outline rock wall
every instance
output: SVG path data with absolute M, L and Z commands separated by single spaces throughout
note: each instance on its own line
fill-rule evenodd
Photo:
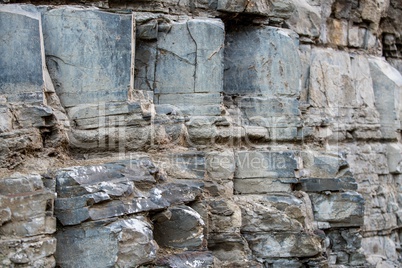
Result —
M 402 6 L 399 0 L 367 0 L 353 1 L 331 0 L 292 0 L 84 1 L 75 6 L 75 1 L 34 1 L 25 4 L 0 1 L 0 71 L 0 264 L 5 267 L 308 267 L 400 267 L 402 262 L 402 165 L 401 123 L 402 117 Z

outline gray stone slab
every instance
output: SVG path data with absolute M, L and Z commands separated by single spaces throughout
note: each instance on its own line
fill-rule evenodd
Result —
M 235 156 L 236 165 L 237 169 L 235 173 L 235 178 L 295 178 L 295 170 L 298 169 L 298 164 L 295 158 L 295 154 L 291 151 L 283 152 L 261 151 L 239 151 Z
M 137 43 L 136 64 L 136 73 L 135 86 L 141 89 L 153 89 L 158 94 L 192 93 L 195 92 L 221 92 L 223 85 L 223 56 L 224 34 L 224 26 L 221 20 L 202 18 L 176 21 L 172 21 L 168 23 L 161 23 L 157 25 L 153 22 L 139 26 L 140 36 L 145 35 L 146 41 L 141 40 Z M 158 28 L 157 39 L 155 39 L 154 27 Z
M 349 192 L 339 193 L 324 194 L 312 193 L 309 194 L 313 207 L 314 215 L 314 220 L 324 222 L 329 222 L 332 227 L 342 227 L 361 226 L 363 225 L 364 207 L 364 202 L 363 196 L 356 192 L 350 191 Z
M 304 233 L 289 233 L 282 232 L 278 233 L 254 233 L 256 234 L 248 233 L 244 235 L 249 244 L 254 255 L 260 258 L 275 257 L 307 257 L 317 255 L 321 250 L 321 240 L 319 237 L 312 234 Z
M 306 177 L 323 179 L 327 178 L 329 179 L 343 177 L 351 177 L 352 174 L 349 168 L 349 163 L 343 158 L 339 155 L 335 153 L 331 154 L 320 153 L 308 151 L 303 151 L 301 155 L 303 162 L 303 172 Z
M 183 21 L 179 22 L 175 22 L 166 26 L 170 29 L 159 33 L 157 45 L 157 57 L 155 78 L 156 82 L 155 93 L 189 93 L 194 92 L 195 80 L 194 80 L 196 64 L 196 45 L 188 30 L 187 21 Z
M 0 7 L 0 94 L 4 94 L 9 95 L 8 102 L 43 102 L 43 98 L 42 87 L 44 83 L 42 68 L 42 55 L 41 36 L 40 13 L 32 6 L 28 6 L 7 5 Z
M 131 81 L 132 44 L 133 40 L 132 31 L 132 15 L 108 13 L 97 10 L 63 7 L 44 12 L 43 19 L 43 30 L 47 65 L 52 79 L 55 84 L 57 93 L 63 105 L 69 107 L 84 103 L 93 103 L 111 101 L 122 101 L 127 100 L 127 94 Z
M 380 58 L 370 58 L 369 61 L 371 74 L 373 82 L 373 86 L 375 99 L 375 105 L 380 115 L 381 131 L 384 138 L 396 138 L 396 130 L 401 128 L 401 120 L 402 110 L 400 101 L 402 94 L 402 75 L 388 63 L 384 60 Z
M 225 34 L 223 21 L 213 19 L 194 19 L 187 22 L 189 32 L 196 45 L 196 58 L 195 81 L 194 92 L 221 92 L 223 89 L 223 51 Z
M 118 232 L 113 232 L 110 228 L 92 223 L 85 226 L 81 225 L 78 227 L 61 229 L 56 233 L 57 243 L 56 258 L 58 266 L 65 267 L 92 267 L 95 263 L 97 267 L 113 267 L 118 251 Z
M 232 31 L 227 33 L 225 45 L 225 61 L 224 84 L 224 91 L 229 94 L 248 94 L 252 93 L 273 96 L 298 96 L 300 91 L 301 65 L 298 49 L 297 35 L 291 31 L 272 27 L 265 27 L 250 26 L 242 27 L 236 31 Z
M 300 182 L 297 188 L 299 190 L 310 192 L 333 191 L 353 190 L 357 190 L 358 186 L 356 180 L 353 178 L 347 177 L 345 178 L 304 178 L 300 179 Z
M 279 192 L 291 192 L 292 190 L 291 184 L 286 183 L 282 183 L 280 180 L 270 179 L 250 178 L 245 179 L 234 179 L 234 189 L 237 194 L 261 194 Z
M 203 231 L 205 223 L 197 212 L 190 207 L 184 205 L 168 208 L 171 212 L 171 216 L 168 220 L 161 222 L 156 222 L 154 225 L 154 229 L 155 239 L 159 245 L 167 247 L 178 248 L 186 248 L 191 250 L 200 249 L 203 242 Z
M 174 105 L 178 107 L 185 107 L 190 105 L 195 106 L 216 105 L 220 105 L 221 97 L 219 93 L 211 93 L 209 94 L 200 93 L 196 94 L 164 94 L 156 95 L 155 98 L 156 102 L 160 104 L 169 104 Z
M 154 90 L 155 84 L 155 67 L 157 55 L 157 42 L 145 42 L 138 40 L 136 45 L 135 68 L 135 75 L 134 88 L 142 90 Z
M 239 100 L 238 104 L 241 111 L 243 112 L 244 116 L 250 120 L 257 117 L 261 117 L 269 119 L 273 124 L 270 126 L 274 126 L 275 122 L 281 123 L 281 119 L 287 115 L 286 126 L 299 120 L 296 118 L 300 115 L 299 107 L 299 103 L 298 99 L 294 98 L 275 98 L 253 97 L 244 97 Z M 293 119 L 288 117 L 294 117 Z
M 88 208 L 84 207 L 85 208 L 81 208 L 69 210 L 56 210 L 55 215 L 59 221 L 60 221 L 63 226 L 71 225 L 75 225 L 80 223 L 90 218 Z

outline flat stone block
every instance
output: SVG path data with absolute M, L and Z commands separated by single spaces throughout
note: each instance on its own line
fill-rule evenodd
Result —
M 342 227 L 361 226 L 363 225 L 364 203 L 364 198 L 357 192 L 350 191 L 348 192 L 339 193 L 323 194 L 313 193 L 309 194 L 311 201 L 313 205 L 314 217 L 316 221 L 329 222 L 332 227 Z
M 179 248 L 186 248 L 192 250 L 200 249 L 203 241 L 203 232 L 205 223 L 203 221 L 200 215 L 193 209 L 187 206 L 182 205 L 169 208 L 171 212 L 171 216 L 168 220 L 161 222 L 156 222 L 154 226 L 155 239 L 158 243 L 158 244 L 166 247 Z
M 234 179 L 234 189 L 236 193 L 241 194 L 260 194 L 276 192 L 292 192 L 291 184 L 287 184 L 283 183 L 279 180 L 265 178 L 261 179 L 255 178 L 249 178 L 245 179 Z
M 235 173 L 235 178 L 295 178 L 295 170 L 298 169 L 298 164 L 296 160 L 294 152 L 290 151 L 284 152 L 258 151 L 239 151 L 235 156 L 235 158 L 237 169 Z
M 43 102 L 43 98 L 42 87 L 44 83 L 42 68 L 43 64 L 42 59 L 41 35 L 40 14 L 33 6 L 4 5 L 0 7 L 0 94 L 10 95 L 9 102 Z
M 132 15 L 108 13 L 96 10 L 67 7 L 63 7 L 45 11 L 43 17 L 43 30 L 47 65 L 52 79 L 55 84 L 57 93 L 63 105 L 69 107 L 80 104 L 113 101 L 122 101 L 127 100 L 127 93 L 130 86 L 130 79 L 133 35 L 132 37 Z
M 375 100 L 375 105 L 380 115 L 381 131 L 384 138 L 396 138 L 396 131 L 401 128 L 402 108 L 400 102 L 395 100 L 400 100 L 402 95 L 402 75 L 387 62 L 383 59 L 379 58 L 370 58 L 369 61 L 371 74 L 373 81 L 373 85 Z
M 317 254 L 321 251 L 321 240 L 319 237 L 305 233 L 288 233 L 280 232 L 282 233 L 250 234 L 245 234 L 245 239 L 249 242 L 250 248 L 255 256 L 262 258 L 273 257 L 306 257 L 313 256 Z
M 262 94 L 272 96 L 280 96 L 297 97 L 300 91 L 301 65 L 298 49 L 297 35 L 292 31 L 271 27 L 265 27 L 250 26 L 238 28 L 240 30 L 228 32 L 226 38 L 225 53 L 224 91 L 228 94 Z
M 357 190 L 358 186 L 356 180 L 353 178 L 347 177 L 345 178 L 304 178 L 300 179 L 299 187 L 296 189 L 308 192 L 336 191 L 351 190 Z

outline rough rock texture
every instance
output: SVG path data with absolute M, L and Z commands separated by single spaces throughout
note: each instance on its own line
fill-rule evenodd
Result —
M 350 267 L 401 267 L 402 175 L 401 120 L 402 116 L 402 4 L 397 0 L 329 0 L 227 0 L 85 1 L 76 6 L 74 1 L 31 1 L 34 5 L 26 5 L 14 0 L 0 0 L 0 23 L 0 267 Z

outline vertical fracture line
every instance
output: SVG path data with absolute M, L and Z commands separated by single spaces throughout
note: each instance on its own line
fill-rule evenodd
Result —
M 131 66 L 130 79 L 129 94 L 128 99 L 131 100 L 132 100 L 132 95 L 134 88 L 134 83 L 135 63 L 135 51 L 136 43 L 135 45 L 136 39 L 136 35 L 135 37 L 136 31 L 136 23 L 134 13 L 132 12 L 131 22 L 132 26 L 131 31 Z

